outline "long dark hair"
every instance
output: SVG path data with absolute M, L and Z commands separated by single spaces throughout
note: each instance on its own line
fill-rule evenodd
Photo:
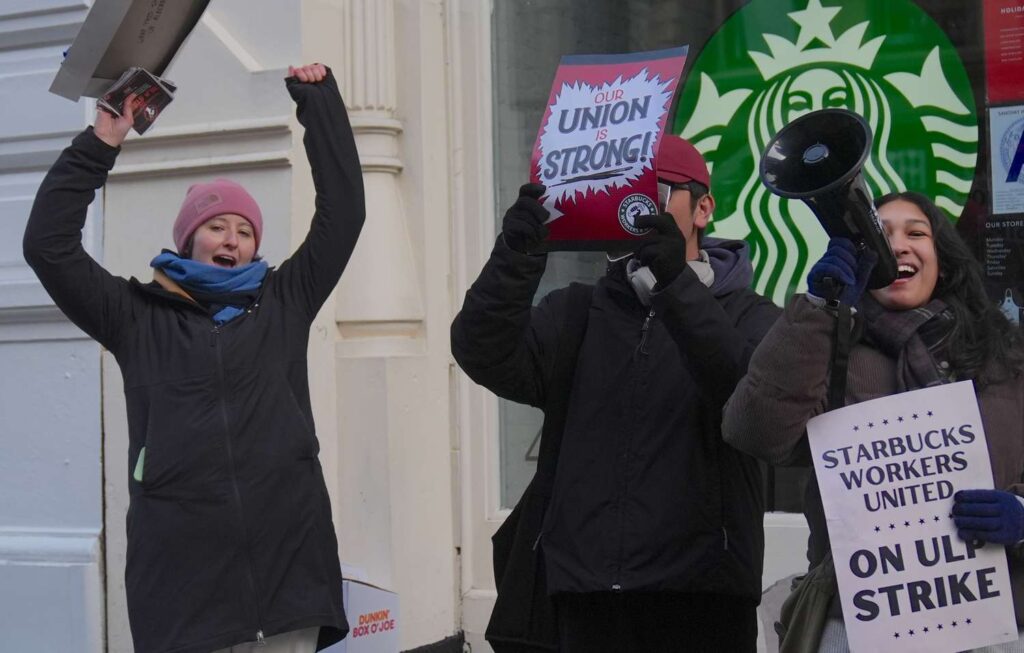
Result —
M 954 314 L 954 325 L 950 337 L 949 353 L 951 365 L 958 379 L 973 379 L 979 388 L 1018 375 L 1024 370 L 1024 349 L 1019 329 L 1008 320 L 986 293 L 982 277 L 981 266 L 945 215 L 930 199 L 916 192 L 889 193 L 876 200 L 876 208 L 897 200 L 904 200 L 917 206 L 930 222 L 939 268 L 939 273 L 933 297 L 944 301 Z

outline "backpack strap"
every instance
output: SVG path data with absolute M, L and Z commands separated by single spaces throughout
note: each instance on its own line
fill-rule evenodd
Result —
M 553 483 L 568 410 L 569 400 L 579 352 L 587 327 L 590 306 L 592 302 L 594 287 L 588 284 L 572 283 L 568 288 L 566 319 L 561 332 L 544 411 L 545 415 L 538 457 L 537 471 L 534 480 L 538 485 L 534 488 L 549 497 Z

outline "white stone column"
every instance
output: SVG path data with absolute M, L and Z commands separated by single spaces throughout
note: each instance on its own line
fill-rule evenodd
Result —
M 411 241 L 399 180 L 403 167 L 399 152 L 402 123 L 396 118 L 395 21 L 393 0 L 342 0 L 342 28 L 339 38 L 345 51 L 338 77 L 355 133 L 363 169 L 366 194 L 367 220 L 347 272 L 340 283 L 336 307 L 340 333 L 339 352 L 342 356 L 374 356 L 417 353 L 423 346 L 417 342 L 422 334 L 424 313 L 419 260 Z

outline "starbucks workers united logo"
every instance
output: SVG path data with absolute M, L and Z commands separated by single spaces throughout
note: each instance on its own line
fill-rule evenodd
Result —
M 874 141 L 862 174 L 873 195 L 913 189 L 930 197 L 955 221 L 960 216 L 974 177 L 978 138 L 974 99 L 963 64 L 941 28 L 910 0 L 862 0 L 829 7 L 818 0 L 754 0 L 731 17 L 705 46 L 688 77 L 679 105 L 673 130 L 694 143 L 709 161 L 718 208 L 708 233 L 721 237 L 746 239 L 752 247 L 756 290 L 781 305 L 792 293 L 804 291 L 807 271 L 824 251 L 828 238 L 809 209 L 800 200 L 787 200 L 771 194 L 758 179 L 757 165 L 767 142 L 784 126 L 801 115 L 821 108 L 844 108 L 864 116 L 872 128 Z

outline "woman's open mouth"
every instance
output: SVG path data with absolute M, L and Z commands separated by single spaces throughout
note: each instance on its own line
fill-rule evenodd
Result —
M 232 268 L 235 267 L 236 263 L 235 259 L 229 256 L 223 255 L 215 255 L 212 260 L 215 265 L 222 267 Z
M 913 265 L 906 263 L 900 263 L 898 268 L 896 281 L 903 281 L 913 277 L 918 273 L 918 268 Z

